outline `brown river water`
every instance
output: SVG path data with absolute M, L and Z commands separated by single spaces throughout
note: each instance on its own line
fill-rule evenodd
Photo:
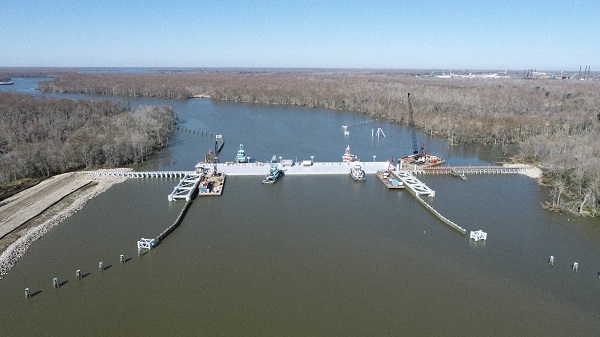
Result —
M 476 243 L 439 221 L 404 190 L 386 190 L 373 174 L 360 184 L 345 176 L 287 176 L 272 186 L 260 184 L 262 177 L 227 177 L 223 196 L 195 198 L 182 224 L 150 253 L 137 257 L 136 241 L 143 237 L 154 237 L 171 224 L 185 203 L 166 200 L 178 180 L 166 178 L 132 179 L 112 187 L 36 242 L 0 283 L 0 329 L 2 336 L 93 336 L 142 334 L 196 336 L 599 336 L 600 326 L 600 227 L 597 219 L 582 219 L 541 210 L 548 193 L 534 179 L 519 175 L 468 176 L 466 181 L 447 176 L 420 176 L 421 180 L 437 192 L 435 198 L 425 199 L 445 216 L 470 231 L 480 229 L 488 233 L 487 241 Z M 395 158 L 410 152 L 410 135 L 404 127 L 350 113 L 292 107 L 275 107 L 212 102 L 207 100 L 136 100 L 133 104 L 161 103 L 175 106 L 181 127 L 223 134 L 226 142 L 221 161 L 231 160 L 241 142 L 250 156 L 266 162 L 273 154 L 298 161 L 314 155 L 316 161 L 339 161 L 346 145 L 365 160 Z M 178 130 L 170 146 L 142 168 L 148 170 L 190 170 L 214 142 L 209 136 Z M 418 135 L 422 142 L 447 158 L 450 165 L 493 165 L 501 158 L 497 149 L 481 147 L 446 147 L 443 140 Z M 371 130 L 381 127 L 387 137 L 371 139 Z M 350 137 L 342 135 L 341 125 L 350 125 Z M 35 296 L 25 300 L 24 289 L 28 287 Z M 51 286 L 54 276 L 62 285 L 57 290 Z M 80 280 L 74 279 L 77 268 L 85 276 Z M 554 265 L 548 264 L 549 255 L 555 255 Z M 125 255 L 126 263 L 119 263 L 119 254 Z M 105 271 L 98 271 L 99 261 L 104 263 Z M 572 271 L 573 262 L 580 264 L 577 272 Z

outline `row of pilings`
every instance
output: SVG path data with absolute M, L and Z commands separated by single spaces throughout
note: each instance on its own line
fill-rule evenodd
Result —
M 411 173 L 416 174 L 422 174 L 426 175 L 437 174 L 522 174 L 527 172 L 531 169 L 526 167 L 524 168 L 505 167 L 499 166 L 489 166 L 487 167 L 444 167 L 428 168 L 415 170 L 411 170 Z
M 150 172 L 122 171 L 115 171 L 107 170 L 105 171 L 90 171 L 82 172 L 89 174 L 99 176 L 110 176 L 130 178 L 182 178 L 191 173 L 194 173 L 191 171 L 154 171 Z
M 197 130 L 195 129 L 178 126 L 177 129 L 178 131 L 183 132 L 200 135 L 202 136 L 209 137 L 213 137 L 218 133 L 212 132 L 201 130 Z

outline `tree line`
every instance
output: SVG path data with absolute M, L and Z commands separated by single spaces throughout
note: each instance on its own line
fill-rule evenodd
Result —
M 459 78 L 451 79 L 419 78 L 391 72 L 327 71 L 265 71 L 245 72 L 225 71 L 136 74 L 89 74 L 61 73 L 55 80 L 41 83 L 40 90 L 58 92 L 71 92 L 91 94 L 142 97 L 188 98 L 198 95 L 207 95 L 216 100 L 266 104 L 283 104 L 353 111 L 408 124 L 407 93 L 411 93 L 415 126 L 433 135 L 444 137 L 451 143 L 519 144 L 517 159 L 531 163 L 543 163 L 546 169 L 545 180 L 552 188 L 551 207 L 578 213 L 599 214 L 600 191 L 598 187 L 600 179 L 600 167 L 597 161 L 600 156 L 600 142 L 596 136 L 600 119 L 600 81 L 587 81 Z
M 113 167 L 142 162 L 156 150 L 167 145 L 168 138 L 174 127 L 174 112 L 170 107 L 144 106 L 132 110 L 122 103 L 84 100 L 74 101 L 65 99 L 43 98 L 30 95 L 7 93 L 0 93 L 0 197 L 10 192 L 15 182 L 25 178 L 40 178 L 84 168 Z

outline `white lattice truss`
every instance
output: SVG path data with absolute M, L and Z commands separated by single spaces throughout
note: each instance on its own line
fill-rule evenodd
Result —
M 485 240 L 487 239 L 487 233 L 482 231 L 483 230 L 479 230 L 477 231 L 471 231 L 470 234 L 470 239 L 472 239 L 476 241 Z
M 187 174 L 174 189 L 172 193 L 170 194 L 168 200 L 172 201 L 176 199 L 181 199 L 190 200 L 193 193 L 197 187 L 203 175 L 204 174 L 197 174 L 193 173 L 191 174 Z
M 149 239 L 141 238 L 137 243 L 138 250 L 139 249 L 152 249 L 156 244 L 156 243 L 155 239 Z
M 432 197 L 436 196 L 434 191 L 414 176 L 408 171 L 396 171 L 395 174 L 404 184 L 408 188 L 412 190 L 416 195 L 426 195 Z

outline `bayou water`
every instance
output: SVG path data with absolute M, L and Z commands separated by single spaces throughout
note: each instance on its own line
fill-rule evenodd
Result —
M 137 257 L 136 240 L 156 236 L 174 220 L 184 203 L 166 200 L 178 179 L 131 179 L 108 190 L 36 242 L 0 284 L 0 311 L 2 336 L 54 335 L 93 336 L 135 334 L 229 336 L 233 335 L 400 336 L 495 336 L 518 335 L 541 336 L 597 336 L 600 329 L 600 227 L 597 219 L 579 219 L 542 210 L 540 204 L 548 194 L 535 180 L 521 175 L 471 176 L 465 181 L 448 176 L 426 176 L 420 178 L 438 193 L 428 200 L 441 213 L 469 231 L 480 229 L 488 233 L 488 241 L 476 243 L 440 222 L 405 191 L 385 189 L 375 176 L 367 176 L 366 183 L 356 183 L 345 176 L 287 176 L 273 185 L 263 185 L 259 177 L 227 177 L 223 196 L 196 198 L 181 225 L 153 251 Z M 209 133 L 224 135 L 225 144 L 220 161 L 231 161 L 242 142 L 251 161 L 268 161 L 272 155 L 293 160 L 339 161 L 347 144 L 364 161 L 394 158 L 411 152 L 410 131 L 401 126 L 355 114 L 328 110 L 215 102 L 208 100 L 163 100 L 137 99 L 132 104 L 163 104 L 175 107 L 180 130 L 175 133 L 169 147 L 141 168 L 147 170 L 189 170 L 215 144 Z M 502 153 L 496 148 L 455 146 L 449 149 L 444 141 L 418 133 L 418 139 L 432 152 L 443 154 L 449 165 L 495 165 Z M 12 79 L 25 88 L 35 87 L 36 79 Z M 28 287 L 35 296 L 26 301 L 23 290 Z M 343 136 L 341 125 L 349 125 L 350 136 Z M 62 286 L 56 290 L 51 286 L 54 276 Z M 74 279 L 76 269 L 81 269 L 84 279 Z M 371 136 L 380 127 L 386 136 Z M 579 262 L 579 271 L 572 271 L 572 263 Z M 547 263 L 550 255 L 555 256 L 554 266 Z M 125 255 L 126 263 L 119 263 L 119 254 Z M 98 262 L 104 263 L 105 271 L 98 271 Z M 58 95 L 69 98 L 83 98 L 75 95 Z

